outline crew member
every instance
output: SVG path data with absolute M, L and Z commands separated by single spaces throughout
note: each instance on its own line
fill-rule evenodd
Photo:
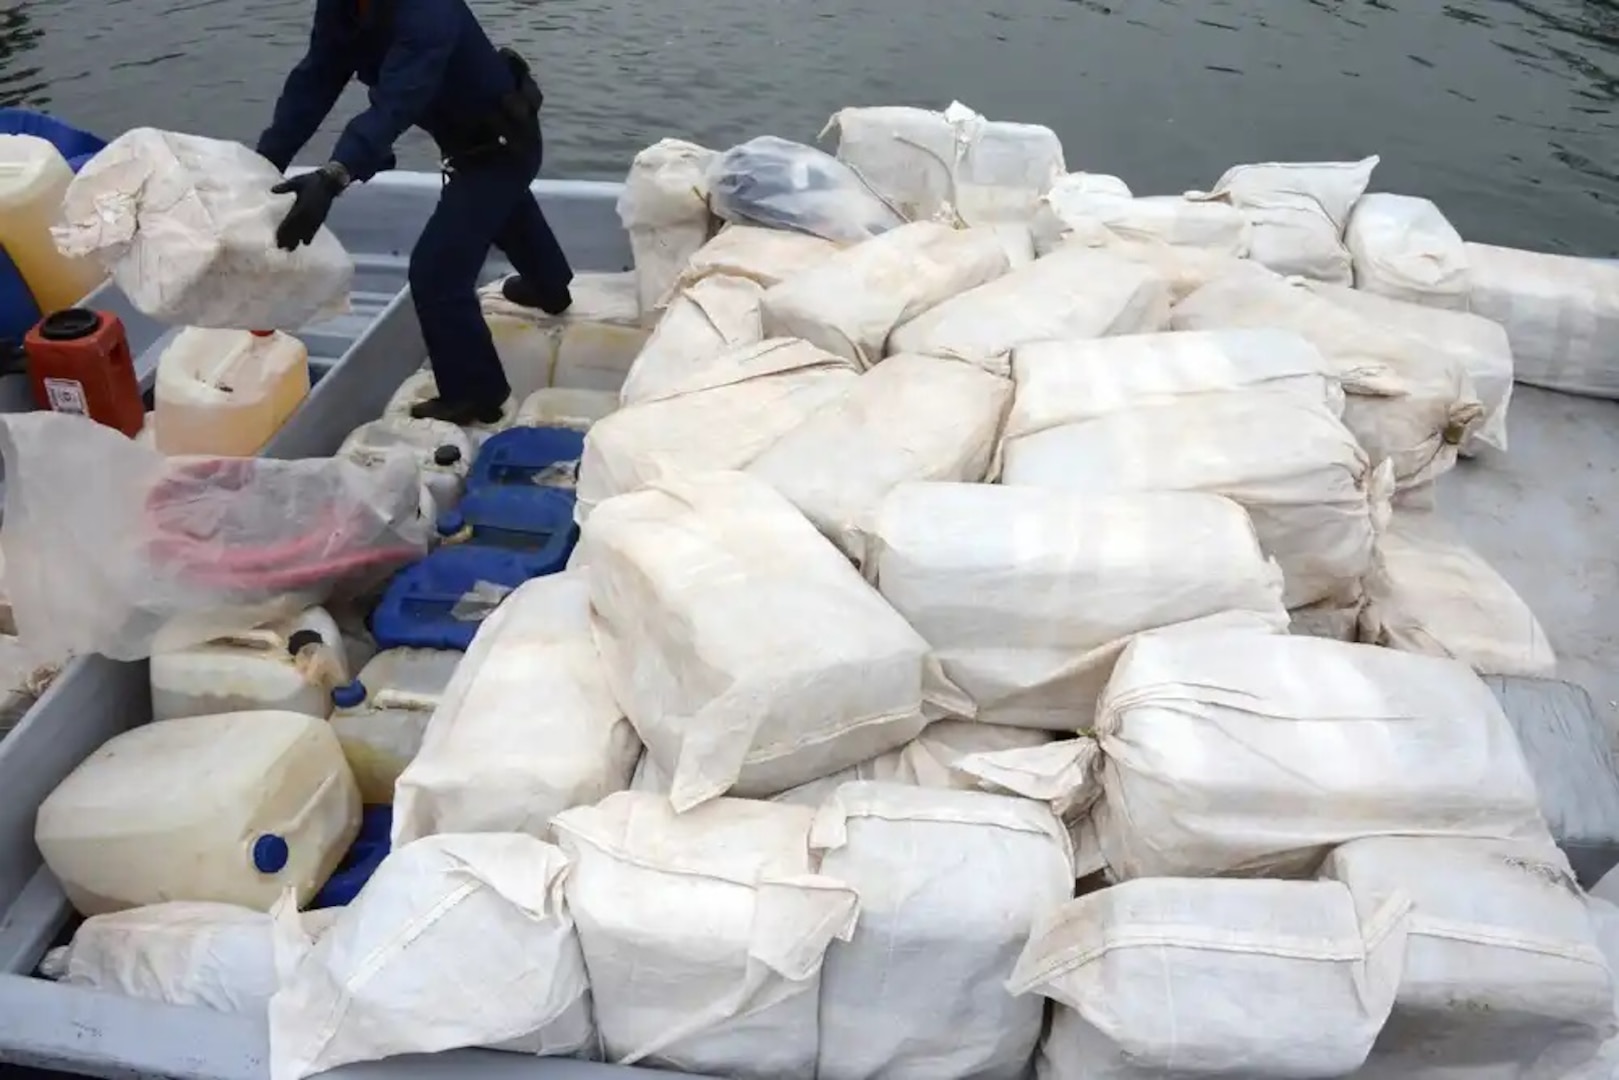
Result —
M 497 421 L 510 390 L 476 296 L 477 278 L 492 244 L 501 250 L 518 273 L 502 285 L 507 300 L 556 315 L 570 307 L 572 269 L 529 188 L 542 163 L 542 144 L 538 116 L 541 94 L 521 57 L 495 48 L 464 0 L 317 0 L 309 49 L 289 76 L 270 125 L 259 140 L 257 151 L 283 171 L 321 125 L 352 77 L 370 88 L 369 107 L 346 126 L 327 165 L 284 181 L 272 190 L 296 195 L 296 202 L 277 230 L 277 243 L 287 251 L 312 241 L 344 188 L 394 166 L 393 144 L 413 125 L 424 129 L 439 147 L 446 181 L 439 200 L 410 256 L 409 281 L 439 395 L 413 408 L 412 415 L 460 424 Z

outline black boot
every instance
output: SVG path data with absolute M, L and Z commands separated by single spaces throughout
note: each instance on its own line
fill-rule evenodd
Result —
M 502 285 L 502 293 L 506 300 L 516 305 L 538 309 L 554 317 L 565 313 L 572 305 L 571 291 L 565 286 L 558 292 L 546 290 L 520 275 L 514 275 L 505 279 Z
M 502 419 L 501 405 L 484 405 L 472 402 L 449 402 L 437 396 L 412 406 L 410 413 L 413 418 L 439 420 L 458 426 L 474 424 L 492 424 Z

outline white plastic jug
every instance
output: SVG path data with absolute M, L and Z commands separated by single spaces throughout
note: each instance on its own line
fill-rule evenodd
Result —
M 400 385 L 384 410 L 384 417 L 393 417 L 408 425 L 439 424 L 443 421 L 420 420 L 410 417 L 410 410 L 413 406 L 437 396 L 436 381 L 430 369 L 424 368 L 408 378 Z M 488 437 L 511 426 L 515 418 L 518 402 L 513 396 L 503 404 L 500 419 L 492 424 L 468 424 L 463 429 L 472 440 L 475 450 Z
M 49 230 L 61 214 L 63 196 L 74 174 L 62 154 L 47 140 L 29 135 L 0 135 L 0 243 L 23 277 L 42 315 L 74 306 L 100 283 L 104 272 L 93 260 L 69 258 L 60 254 Z
M 153 715 L 158 720 L 249 710 L 282 710 L 323 718 L 330 714 L 332 688 L 348 682 L 347 650 L 336 621 L 323 608 L 310 608 L 294 617 L 245 630 L 201 644 L 174 649 L 166 648 L 160 634 L 150 661 Z
M 521 397 L 545 386 L 617 391 L 651 332 L 642 326 L 636 274 L 632 271 L 620 273 L 580 273 L 571 281 L 572 306 L 561 317 L 513 304 L 503 298 L 499 281 L 484 290 L 482 298 L 484 316 L 514 395 Z
M 434 505 L 433 520 L 440 513 L 454 507 L 461 497 L 474 453 L 473 441 L 463 429 L 444 421 L 415 419 L 407 416 L 391 415 L 358 426 L 343 442 L 337 454 L 368 468 L 379 465 L 386 451 L 400 449 L 409 451 L 416 457 L 419 473 Z
M 163 352 L 158 363 L 155 394 L 156 446 L 160 452 L 172 455 L 250 456 L 258 453 L 311 391 L 307 350 L 302 342 L 286 333 L 192 328 L 182 330 Z
M 537 391 L 524 400 L 518 412 L 514 426 L 562 427 L 586 432 L 594 423 L 615 411 L 619 404 L 618 393 L 610 391 L 560 388 L 545 388 Z
M 367 805 L 392 804 L 395 781 L 420 749 L 425 730 L 463 654 L 452 650 L 402 648 L 383 651 L 367 664 L 357 680 L 332 690 L 332 724 Z
M 110 740 L 75 769 L 41 805 L 35 826 L 38 849 L 76 909 L 87 916 L 170 900 L 216 901 L 267 912 L 286 888 L 294 889 L 300 905 L 307 903 L 339 863 L 358 831 L 361 799 L 336 737 L 326 721 L 290 712 L 243 712 L 157 722 L 133 729 Z

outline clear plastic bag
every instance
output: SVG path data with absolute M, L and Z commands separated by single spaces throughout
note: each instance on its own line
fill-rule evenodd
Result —
M 344 459 L 166 458 L 110 429 L 68 414 L 37 412 L 0 417 L 0 448 L 7 478 L 3 539 L 18 636 L 32 654 L 48 657 L 97 652 L 118 660 L 144 659 L 161 629 L 167 646 L 190 643 L 272 619 L 375 583 L 386 573 L 425 554 L 431 525 L 421 515 L 421 487 L 412 453 L 390 451 L 371 469 Z
M 763 136 L 729 149 L 710 166 L 708 177 L 712 212 L 726 220 L 807 232 L 839 243 L 857 243 L 905 223 L 904 217 L 876 194 L 850 167 L 816 148 L 771 136 Z

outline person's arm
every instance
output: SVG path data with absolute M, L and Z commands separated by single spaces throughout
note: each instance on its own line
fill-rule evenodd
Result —
M 349 122 L 338 142 L 331 159 L 342 166 L 353 180 L 365 181 L 390 163 L 395 142 L 420 119 L 439 91 L 456 43 L 458 24 L 455 0 L 415 0 L 398 4 L 394 16 L 393 39 L 384 58 L 369 108 Z
M 338 0 L 318 0 L 307 53 L 290 74 L 275 107 L 271 124 L 260 137 L 256 151 L 284 172 L 328 115 L 354 73 L 354 65 L 344 48 L 338 23 L 341 17 Z

